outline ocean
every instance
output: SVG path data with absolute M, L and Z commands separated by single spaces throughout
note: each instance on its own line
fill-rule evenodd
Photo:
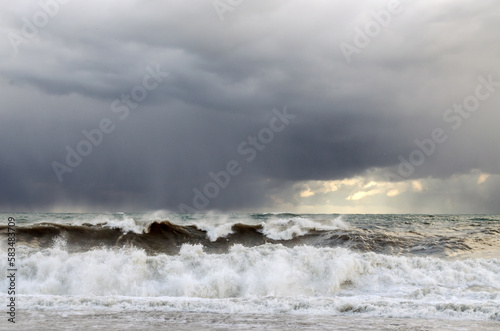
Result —
M 111 330 L 146 329 L 195 330 L 199 329 L 234 330 L 329 330 L 500 330 L 500 215 L 335 215 L 275 213 L 178 215 L 161 212 L 139 214 L 106 213 L 1 213 L 1 267 L 7 275 L 10 267 L 15 266 L 15 325 L 8 321 L 9 288 L 12 284 L 9 278 L 3 276 L 1 296 L 5 313 L 0 329 L 46 330 L 53 329 L 107 329 Z M 9 239 L 7 221 L 10 216 L 15 219 L 15 265 L 8 265 Z

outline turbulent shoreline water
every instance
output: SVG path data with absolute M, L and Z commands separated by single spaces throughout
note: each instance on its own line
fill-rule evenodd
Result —
M 2 215 L 16 217 L 19 309 L 34 312 L 66 311 L 87 314 L 92 311 L 123 312 L 148 312 L 252 315 L 257 319 L 278 314 L 298 316 L 378 317 L 391 318 L 471 320 L 500 323 L 500 217 L 493 215 L 343 215 L 249 214 L 212 215 L 136 214 L 32 214 Z M 0 226 L 2 253 L 6 255 L 6 226 Z M 5 260 L 1 268 L 7 269 Z M 8 286 L 4 278 L 3 289 Z

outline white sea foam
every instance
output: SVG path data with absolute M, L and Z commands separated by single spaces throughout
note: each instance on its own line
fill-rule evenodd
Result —
M 313 230 L 323 231 L 341 229 L 348 229 L 349 225 L 343 221 L 342 216 L 338 216 L 333 218 L 326 218 L 321 220 L 297 216 L 286 218 L 280 217 L 280 213 L 264 222 L 246 217 L 237 218 L 233 215 L 204 214 L 189 220 L 182 220 L 178 214 L 170 214 L 166 211 L 157 211 L 152 213 L 132 215 L 121 213 L 91 215 L 86 215 L 83 217 L 79 215 L 74 215 L 71 220 L 72 225 L 81 225 L 86 224 L 99 225 L 106 228 L 121 229 L 124 233 L 131 232 L 139 234 L 146 232 L 149 226 L 154 222 L 161 222 L 166 220 L 182 226 L 193 225 L 199 229 L 205 231 L 208 239 L 215 242 L 218 238 L 224 238 L 233 232 L 232 228 L 235 224 L 258 225 L 262 225 L 262 233 L 271 239 L 278 240 L 289 240 L 295 237 L 302 236 Z M 52 223 L 68 224 L 66 219 L 51 219 Z
M 203 219 L 190 222 L 186 223 L 195 225 L 199 229 L 205 231 L 207 238 L 211 241 L 215 241 L 219 238 L 224 238 L 229 234 L 233 233 L 232 226 L 238 223 L 238 221 L 231 220 L 231 218 L 227 215 L 217 215 L 203 214 Z
M 130 232 L 141 233 L 147 229 L 148 223 L 144 222 L 139 222 L 130 216 L 126 216 L 121 219 L 117 219 L 109 218 L 103 221 L 103 227 L 114 228 L 120 229 L 124 232 Z
M 318 248 L 306 246 L 287 248 L 281 245 L 266 245 L 249 248 L 235 244 L 227 254 L 206 254 L 199 245 L 183 245 L 179 254 L 149 256 L 139 249 L 110 250 L 102 249 L 70 254 L 62 244 L 49 249 L 38 251 L 22 246 L 18 247 L 18 299 L 31 307 L 53 307 L 59 309 L 81 307 L 109 307 L 119 309 L 158 309 L 192 311 L 278 313 L 283 312 L 325 314 L 358 313 L 399 317 L 444 317 L 489 319 L 500 319 L 497 309 L 500 305 L 500 259 L 483 259 L 452 261 L 434 258 L 390 256 L 373 253 L 357 253 L 341 248 Z M 0 283 L 3 288 L 9 287 L 5 278 Z M 6 269 L 6 261 L 2 261 L 0 267 Z
M 222 237 L 223 238 L 232 233 L 233 233 L 232 228 L 236 223 L 226 223 L 222 224 L 215 225 L 201 224 L 196 224 L 197 228 L 201 230 L 206 231 L 206 234 L 209 240 L 213 242 Z
M 254 220 L 245 219 L 242 224 L 253 225 L 262 225 L 261 232 L 270 239 L 279 240 L 289 240 L 295 237 L 302 236 L 312 230 L 325 231 L 330 230 L 345 229 L 349 228 L 348 224 L 343 221 L 341 216 L 332 219 L 316 220 L 298 216 L 289 218 L 271 218 L 264 222 L 258 222 Z M 219 238 L 223 238 L 232 233 L 232 228 L 235 224 L 242 223 L 242 221 L 235 221 L 224 217 L 218 216 L 216 221 L 210 222 L 205 220 L 192 223 L 199 229 L 207 232 L 207 236 L 211 241 L 215 241 Z
M 300 217 L 271 219 L 268 221 L 262 223 L 263 229 L 262 233 L 266 235 L 268 238 L 276 240 L 291 240 L 293 237 L 302 236 L 313 230 L 328 230 L 347 229 L 348 225 L 342 221 L 342 217 L 340 216 L 330 220 L 316 220 Z
M 73 226 L 86 224 L 97 225 L 102 225 L 100 226 L 116 229 L 121 229 L 124 233 L 129 232 L 141 233 L 145 230 L 151 222 L 151 218 L 135 217 L 119 212 L 121 213 L 107 214 L 71 214 L 71 218 L 64 217 L 60 218 L 54 217 L 50 218 L 50 223 L 54 224 L 73 225 Z

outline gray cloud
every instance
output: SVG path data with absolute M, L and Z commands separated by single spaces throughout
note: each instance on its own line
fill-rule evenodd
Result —
M 212 179 L 208 173 L 222 171 L 230 160 L 237 160 L 243 169 L 209 204 L 207 208 L 243 210 L 255 208 L 273 208 L 272 196 L 291 197 L 300 181 L 341 179 L 363 174 L 374 168 L 396 172 L 400 156 L 407 158 L 416 147 L 414 140 L 429 138 L 434 128 L 442 128 L 449 138 L 410 175 L 409 179 L 438 178 L 441 185 L 454 174 L 465 174 L 475 169 L 492 174 L 500 174 L 500 157 L 497 151 L 500 88 L 454 131 L 442 116 L 446 110 L 473 93 L 479 77 L 491 75 L 500 82 L 497 66 L 498 43 L 496 35 L 500 6 L 492 0 L 472 5 L 459 2 L 427 3 L 401 2 L 403 12 L 392 18 L 392 22 L 348 63 L 339 48 L 341 42 L 353 43 L 355 26 L 363 28 L 372 11 L 388 7 L 385 1 L 329 2 L 311 4 L 297 1 L 244 2 L 220 21 L 210 2 L 191 3 L 144 1 L 124 1 L 103 5 L 93 0 L 84 3 L 72 2 L 63 6 L 33 40 L 19 46 L 19 52 L 15 55 L 6 37 L 0 45 L 0 81 L 2 100 L 0 111 L 0 208 L 5 209 L 49 209 L 64 205 L 109 210 L 177 209 L 180 203 L 192 205 L 193 189 L 201 189 Z M 82 131 L 97 129 L 102 118 L 109 118 L 114 127 L 81 163 L 59 181 L 50 164 L 55 161 L 65 164 L 66 145 L 74 149 L 85 137 Z M 282 110 L 284 106 L 296 117 L 249 163 L 238 150 L 238 145 L 269 125 L 273 107 Z M 160 68 L 170 74 L 124 119 L 111 109 L 113 102 L 143 82 L 147 66 Z M 13 4 L 5 10 L 0 31 L 6 35 L 10 31 L 20 33 L 23 16 L 30 18 L 40 7 L 22 7 Z M 493 184 L 481 201 L 494 201 L 490 194 L 498 191 Z M 471 193 L 464 192 L 463 198 L 457 193 L 456 201 L 466 200 Z M 436 199 L 432 192 L 420 200 Z M 433 187 L 433 193 L 444 189 Z

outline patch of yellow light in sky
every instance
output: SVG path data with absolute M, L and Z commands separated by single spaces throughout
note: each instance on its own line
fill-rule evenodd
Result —
M 312 192 L 310 188 L 307 188 L 307 190 L 301 192 L 300 195 L 302 197 L 307 197 L 315 195 L 315 192 Z
M 305 191 L 301 191 L 300 196 L 302 197 L 306 197 L 314 195 L 318 193 L 322 193 L 324 194 L 337 191 L 344 186 L 349 186 L 360 185 L 363 179 L 356 177 L 350 178 L 340 180 L 326 181 L 308 181 L 305 185 L 307 189 Z
M 484 183 L 490 175 L 488 174 L 480 174 L 480 175 L 477 182 L 478 185 Z
M 338 189 L 338 187 L 334 181 L 328 181 L 330 182 L 325 182 L 323 185 L 324 189 L 324 193 L 337 191 Z
M 417 192 L 421 192 L 423 189 L 422 184 L 418 181 L 412 181 L 412 186 L 413 190 Z
M 376 189 L 368 191 L 363 191 L 357 192 L 353 194 L 346 198 L 348 200 L 359 200 L 367 196 L 370 196 L 375 194 L 380 193 L 380 190 Z
M 356 184 L 360 183 L 361 179 L 356 177 L 352 178 L 344 179 L 340 181 L 338 182 L 343 185 L 352 186 Z
M 386 194 L 387 196 L 392 197 L 400 194 L 400 193 L 397 189 L 393 189 L 389 191 Z
M 377 185 L 377 183 L 373 181 L 371 181 L 362 188 L 369 188 Z

